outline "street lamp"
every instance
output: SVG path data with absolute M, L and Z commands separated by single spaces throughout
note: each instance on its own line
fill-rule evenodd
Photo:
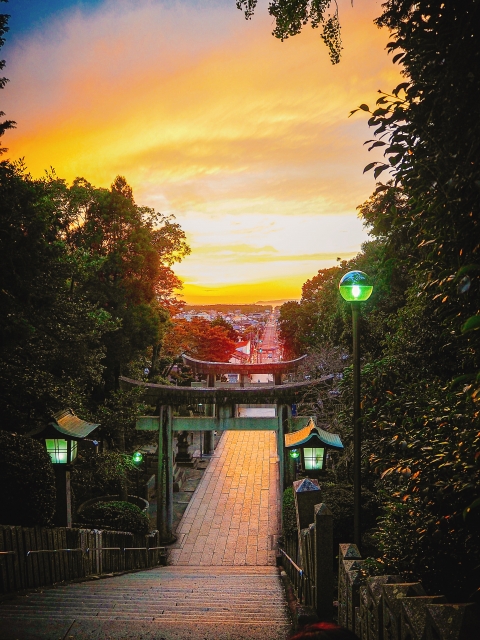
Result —
M 363 271 L 351 271 L 344 275 L 340 281 L 339 286 L 340 293 L 344 300 L 351 303 L 352 313 L 353 355 L 353 411 L 354 441 L 354 542 L 360 549 L 361 539 L 361 432 L 360 385 L 360 352 L 358 322 L 360 303 L 366 301 L 370 296 L 373 290 L 373 286 L 368 276 Z
M 29 433 L 31 437 L 44 441 L 46 449 L 50 456 L 54 469 L 56 481 L 56 499 L 55 526 L 72 527 L 70 478 L 71 466 L 77 456 L 78 442 L 82 440 L 100 425 L 87 422 L 76 416 L 70 408 L 53 414 L 53 419 L 48 425 L 39 428 Z

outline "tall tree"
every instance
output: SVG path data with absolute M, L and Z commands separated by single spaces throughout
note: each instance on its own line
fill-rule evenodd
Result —
M 10 16 L 6 14 L 0 14 L 0 48 L 4 45 L 5 41 L 4 35 L 8 32 L 8 20 Z M 0 124 L 0 139 L 7 130 L 15 127 L 16 123 L 12 120 L 3 120 Z M 8 81 L 7 77 L 0 77 L 0 89 L 3 89 Z M 0 60 L 0 71 L 4 69 L 5 65 L 5 60 Z M 4 153 L 8 149 L 4 148 L 0 148 L 0 155 Z M 0 118 L 6 115 L 4 112 L 0 110 Z M 0 0 L 0 2 L 8 2 L 8 0 Z
M 105 388 L 107 392 L 118 388 L 118 377 L 127 372 L 128 364 L 148 348 L 153 349 L 153 360 L 165 329 L 169 308 L 176 307 L 175 290 L 182 286 L 170 267 L 190 252 L 184 233 L 171 217 L 166 217 L 149 208 L 139 206 L 135 203 L 132 190 L 124 178 L 119 176 L 115 180 L 110 189 L 97 189 L 82 179 L 76 179 L 68 194 L 69 207 L 75 223 L 69 236 L 69 242 L 72 250 L 85 252 L 96 265 L 83 282 L 82 287 L 88 297 L 100 306 L 119 322 L 118 330 L 105 337 L 106 359 Z
M 48 420 L 53 412 L 68 405 L 80 409 L 88 403 L 88 396 L 94 386 L 99 384 L 102 376 L 104 351 L 101 338 L 116 327 L 110 315 L 88 300 L 80 290 L 72 290 L 70 283 L 73 272 L 80 271 L 79 264 L 70 253 L 64 239 L 71 221 L 64 208 L 57 206 L 57 184 L 49 180 L 33 181 L 20 166 L 2 162 L 0 167 L 0 382 L 2 389 L 0 411 L 1 427 L 22 432 Z

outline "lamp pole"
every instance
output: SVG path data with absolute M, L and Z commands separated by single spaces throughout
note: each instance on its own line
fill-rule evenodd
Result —
M 360 419 L 361 415 L 360 398 L 360 350 L 358 325 L 359 309 L 360 302 L 351 302 L 352 314 L 353 354 L 353 420 L 354 442 L 354 542 L 360 550 L 361 538 L 361 445 L 361 423 Z
M 360 359 L 359 326 L 359 313 L 360 303 L 367 300 L 371 295 L 373 288 L 367 275 L 360 271 L 351 271 L 344 275 L 339 284 L 340 293 L 345 300 L 351 303 L 352 313 L 353 359 L 353 423 L 354 445 L 354 543 L 360 550 L 361 542 L 361 442 L 362 438 L 361 427 L 361 411 L 360 398 L 361 382 Z

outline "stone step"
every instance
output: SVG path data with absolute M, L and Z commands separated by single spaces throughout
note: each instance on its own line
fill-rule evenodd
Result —
M 7 640 L 62 637 L 59 629 L 76 639 L 109 637 L 117 639 L 132 637 L 141 627 L 141 637 L 150 640 L 160 637 L 170 640 L 196 639 L 281 640 L 287 637 L 290 629 L 290 619 L 277 567 L 161 567 L 150 570 L 94 581 L 59 586 L 21 596 L 0 605 L 0 638 Z

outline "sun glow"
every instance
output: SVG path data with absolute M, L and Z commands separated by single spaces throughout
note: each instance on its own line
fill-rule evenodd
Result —
M 350 2 L 339 2 L 345 48 L 340 66 L 332 67 L 317 31 L 309 30 L 282 43 L 272 38 L 270 19 L 259 9 L 253 21 L 245 22 L 233 3 L 172 4 L 142 0 L 133 5 L 127 2 L 104 2 L 95 11 L 66 13 L 50 26 L 51 33 L 32 32 L 12 51 L 7 71 L 11 81 L 5 92 L 5 110 L 19 125 L 4 137 L 12 158 L 24 157 L 31 174 L 38 177 L 51 166 L 68 182 L 80 174 L 97 186 L 109 186 L 118 173 L 125 176 L 134 189 L 136 201 L 175 215 L 189 238 L 193 252 L 176 270 L 185 281 L 185 300 L 228 301 L 299 297 L 302 283 L 319 269 L 354 255 L 367 237 L 354 209 L 374 190 L 373 177 L 361 174 L 364 166 L 373 159 L 362 146 L 369 133 L 364 121 L 347 116 L 361 102 L 374 102 L 376 89 L 394 87 L 399 75 L 384 52 L 388 34 L 377 29 L 371 21 L 380 13 L 380 4 L 370 0 L 351 8 Z

